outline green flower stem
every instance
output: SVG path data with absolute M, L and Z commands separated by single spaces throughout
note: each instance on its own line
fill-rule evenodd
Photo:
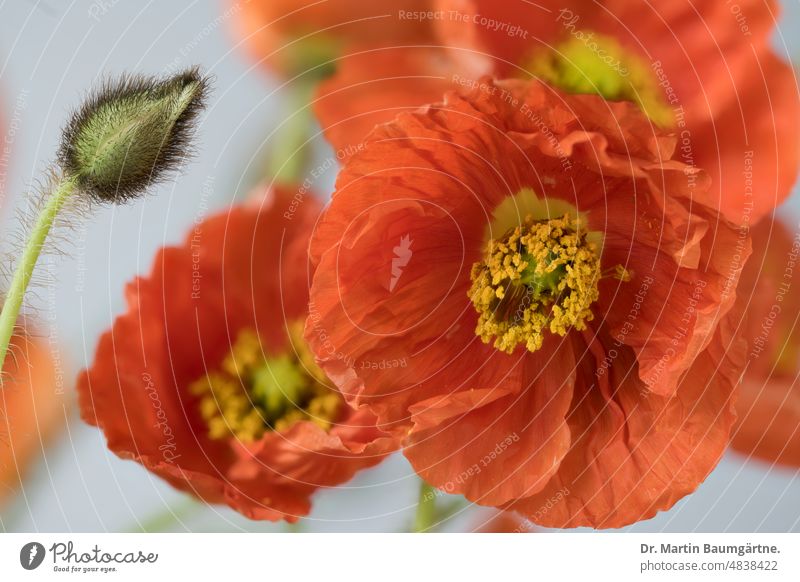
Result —
M 276 130 L 273 138 L 275 145 L 269 159 L 267 170 L 269 176 L 276 184 L 293 185 L 303 181 L 303 175 L 309 156 L 307 147 L 314 121 L 310 103 L 316 83 L 297 81 L 295 85 L 287 92 L 291 103 L 296 109 Z
M 429 531 L 436 521 L 436 500 L 437 490 L 422 479 L 420 483 L 419 497 L 416 514 L 414 522 L 414 532 L 420 533 Z
M 63 178 L 47 201 L 34 226 L 21 258 L 16 268 L 0 314 L 0 367 L 4 363 L 26 291 L 32 277 L 33 272 L 48 234 L 60 210 L 75 190 L 77 182 L 73 177 L 68 176 Z M 0 377 L 0 385 L 2 385 L 2 377 Z

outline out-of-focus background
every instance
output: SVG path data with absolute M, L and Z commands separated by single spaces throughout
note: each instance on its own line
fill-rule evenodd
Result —
M 58 435 L 29 475 L 24 489 L 0 510 L 0 531 L 117 531 L 165 529 L 176 531 L 282 531 L 286 525 L 252 522 L 225 508 L 204 506 L 179 493 L 135 463 L 120 460 L 106 449 L 101 432 L 80 422 L 74 409 L 74 377 L 92 359 L 98 337 L 124 309 L 124 282 L 149 270 L 156 248 L 180 241 L 196 221 L 244 196 L 258 176 L 271 143 L 274 127 L 296 108 L 280 85 L 243 56 L 231 29 L 238 4 L 216 0 L 186 0 L 182 2 L 99 0 L 7 0 L 0 2 L 0 114 L 6 133 L 0 146 L 0 213 L 4 233 L 17 228 L 16 209 L 24 204 L 26 193 L 52 160 L 58 144 L 60 127 L 87 90 L 108 75 L 122 72 L 169 73 L 196 63 L 215 77 L 215 89 L 200 126 L 198 154 L 178 179 L 158 188 L 154 195 L 124 208 L 101 208 L 86 222 L 76 222 L 66 257 L 50 256 L 40 268 L 44 276 L 35 301 L 41 331 L 52 347 L 63 381 L 55 388 L 71 406 L 68 432 Z M 730 453 L 697 492 L 655 518 L 626 529 L 638 531 L 800 531 L 800 474 Z M 314 512 L 300 526 L 305 531 L 399 531 L 407 528 L 417 503 L 418 480 L 400 454 L 361 476 L 342 488 L 317 494 Z M 775 44 L 781 53 L 800 57 L 800 2 L 787 0 Z M 471 529 L 482 509 L 468 508 L 447 524 L 450 531 Z M 317 183 L 323 193 L 330 192 L 336 168 Z M 800 216 L 800 197 L 796 192 L 784 211 Z M 321 157 L 326 147 L 320 137 L 314 146 Z

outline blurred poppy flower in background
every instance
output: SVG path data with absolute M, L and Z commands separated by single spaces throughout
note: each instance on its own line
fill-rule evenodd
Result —
M 3 366 L 3 383 L 0 389 L 0 508 L 20 489 L 31 466 L 42 456 L 50 438 L 66 425 L 67 417 L 64 390 L 47 341 L 36 336 L 34 331 L 29 335 L 18 334 L 12 337 L 9 355 Z
M 733 448 L 746 455 L 756 457 L 765 461 L 800 468 L 800 320 L 800 298 L 795 277 L 800 267 L 800 234 L 797 229 L 791 230 L 780 220 L 760 222 L 752 231 L 754 251 L 742 274 L 739 289 L 739 300 L 746 309 L 747 317 L 743 335 L 749 342 L 748 364 L 737 404 L 738 418 L 732 441 Z
M 453 86 L 449 79 L 452 73 L 451 62 L 443 49 L 426 46 L 422 47 L 394 47 L 367 49 L 342 56 L 337 62 L 338 73 L 320 83 L 312 105 L 315 115 L 322 125 L 325 137 L 336 148 L 338 159 L 345 160 L 363 146 L 364 139 L 376 125 L 389 121 L 402 112 L 416 109 L 423 104 L 439 101 Z
M 128 309 L 101 338 L 93 365 L 79 377 L 78 386 L 82 418 L 103 430 L 110 449 L 122 458 L 134 459 L 178 488 L 211 503 L 225 503 L 251 519 L 295 521 L 310 511 L 310 496 L 319 488 L 347 482 L 358 470 L 378 464 L 394 447 L 394 442 L 375 427 L 375 417 L 369 412 L 349 409 L 315 364 L 300 334 L 307 311 L 308 263 L 306 254 L 311 225 L 320 208 L 309 195 L 299 200 L 292 189 L 278 189 L 255 205 L 235 207 L 197 224 L 182 246 L 164 248 L 158 253 L 150 276 L 134 280 L 127 288 Z
M 502 78 L 539 78 L 571 93 L 598 94 L 611 101 L 636 102 L 655 123 L 679 135 L 677 159 L 708 171 L 713 187 L 696 195 L 707 205 L 717 207 L 735 224 L 753 223 L 767 214 L 788 195 L 797 175 L 800 153 L 794 130 L 800 123 L 800 105 L 796 98 L 796 79 L 789 65 L 776 56 L 769 45 L 779 11 L 776 2 L 760 0 L 738 2 L 735 13 L 728 4 L 714 1 L 662 0 L 644 4 L 622 0 L 578 0 L 537 2 L 478 0 L 434 0 L 431 8 L 436 16 L 425 20 L 434 24 L 437 45 L 447 49 L 446 55 L 428 48 L 411 48 L 409 57 L 401 58 L 402 49 L 386 47 L 347 56 L 337 62 L 337 73 L 321 85 L 315 109 L 328 138 L 338 150 L 360 144 L 371 124 L 390 121 L 400 109 L 431 102 L 430 93 L 445 87 L 472 85 L 483 73 Z M 413 24 L 395 11 L 396 27 L 401 30 Z M 350 117 L 362 121 L 348 124 Z
M 266 71 L 285 78 L 288 97 L 298 111 L 280 126 L 284 133 L 276 141 L 287 150 L 291 161 L 283 164 L 284 155 L 273 155 L 271 162 L 277 164 L 266 177 L 276 179 L 278 183 L 299 181 L 293 170 L 299 158 L 298 153 L 312 137 L 306 124 L 306 113 L 318 106 L 314 113 L 323 121 L 326 134 L 337 147 L 336 157 L 342 161 L 360 147 L 361 140 L 376 124 L 389 119 L 405 107 L 415 108 L 421 103 L 439 100 L 450 83 L 441 76 L 420 73 L 442 64 L 441 74 L 448 73 L 446 51 L 438 46 L 434 22 L 413 15 L 427 14 L 432 6 L 431 0 L 379 0 L 368 2 L 357 0 L 252 0 L 246 3 L 231 3 L 236 37 L 252 59 Z M 334 83 L 327 82 L 345 61 L 349 64 Z M 378 82 L 373 79 L 377 71 L 387 71 Z M 331 99 L 319 98 L 330 93 L 334 94 Z
M 425 42 L 433 37 L 433 23 L 422 18 L 398 26 L 397 13 L 423 11 L 430 8 L 431 0 L 377 0 L 366 2 L 358 0 L 251 0 L 244 3 L 233 3 L 235 28 L 238 37 L 253 59 L 279 75 L 290 77 L 307 73 L 319 78 L 325 77 L 336 69 L 336 61 L 341 55 L 358 47 L 392 46 Z
M 621 0 L 605 0 L 600 6 L 592 0 L 535 3 L 505 3 L 482 0 L 441 0 L 442 7 L 459 11 L 470 17 L 520 24 L 537 43 L 533 45 L 522 35 L 509 35 L 507 30 L 478 25 L 476 35 L 460 35 L 452 25 L 443 40 L 448 45 L 486 53 L 491 59 L 491 69 L 500 75 L 520 74 L 519 67 L 574 93 L 596 92 L 608 99 L 636 100 L 654 120 L 681 136 L 679 159 L 709 172 L 713 186 L 701 199 L 708 204 L 719 207 L 735 224 L 757 221 L 788 196 L 797 176 L 800 151 L 793 128 L 800 124 L 800 104 L 797 99 L 796 78 L 789 64 L 779 59 L 770 46 L 780 8 L 775 0 L 748 0 L 737 3 L 735 12 L 728 4 L 709 0 L 658 0 L 645 4 Z M 459 44 L 459 38 L 478 41 L 473 44 Z
M 677 139 L 658 132 L 633 103 L 608 103 L 596 96 L 563 94 L 538 81 L 493 81 L 485 77 L 474 91 L 448 94 L 443 103 L 398 116 L 394 122 L 379 127 L 343 168 L 331 202 L 315 230 L 310 249 L 315 266 L 306 336 L 323 370 L 353 406 L 373 409 L 384 426 L 405 438 L 405 453 L 418 473 L 432 485 L 484 505 L 518 510 L 538 524 L 555 527 L 616 527 L 648 518 L 694 490 L 715 466 L 727 445 L 734 418 L 732 397 L 744 364 L 744 344 L 733 338 L 735 290 L 741 264 L 749 254 L 749 238 L 694 195 L 709 188 L 706 174 L 675 159 Z M 408 366 L 360 366 L 364 362 L 408 362 Z M 564 499 L 541 512 L 558 495 Z

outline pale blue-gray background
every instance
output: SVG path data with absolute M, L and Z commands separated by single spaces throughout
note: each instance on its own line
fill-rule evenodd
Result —
M 196 218 L 222 207 L 247 190 L 260 166 L 258 151 L 269 142 L 270 131 L 293 109 L 274 81 L 253 68 L 234 46 L 227 7 L 215 0 L 173 2 L 102 0 L 61 1 L 7 0 L 0 2 L 0 101 L 5 121 L 15 120 L 2 207 L 5 228 L 14 228 L 12 207 L 53 157 L 62 123 L 70 109 L 104 72 L 135 71 L 157 73 L 196 63 L 216 76 L 216 89 L 201 126 L 199 155 L 178 181 L 161 187 L 156 195 L 127 207 L 100 209 L 79 232 L 77 248 L 53 265 L 57 281 L 41 303 L 42 318 L 61 342 L 68 380 L 92 357 L 98 336 L 124 308 L 123 284 L 136 274 L 147 272 L 156 248 L 181 240 Z M 226 508 L 187 507 L 185 497 L 134 463 L 121 461 L 106 450 L 101 433 L 75 420 L 36 468 L 19 501 L 3 513 L 0 531 L 114 531 L 131 529 L 173 505 L 182 519 L 171 526 L 174 530 L 279 530 L 286 526 L 249 522 Z M 800 480 L 797 473 L 728 455 L 696 493 L 654 519 L 630 528 L 641 531 L 800 531 Z M 313 514 L 303 528 L 321 531 L 397 531 L 407 527 L 415 506 L 418 484 L 403 457 L 395 456 L 376 470 L 361 475 L 345 489 L 318 493 Z M 785 4 L 781 41 L 793 56 L 800 56 L 800 4 L 792 0 Z M 477 515 L 473 510 L 451 523 L 450 530 L 472 529 Z M 800 206 L 797 195 L 788 208 L 797 215 Z

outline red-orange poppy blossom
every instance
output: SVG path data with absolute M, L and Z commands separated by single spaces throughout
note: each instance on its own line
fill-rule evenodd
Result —
M 287 76 L 310 74 L 317 77 L 323 77 L 336 69 L 336 58 L 358 46 L 397 46 L 427 41 L 433 37 L 433 23 L 424 19 L 405 19 L 404 14 L 415 14 L 430 8 L 430 0 L 382 0 L 367 2 L 359 0 L 252 0 L 244 3 L 233 3 L 230 9 L 237 35 L 252 58 L 275 72 Z
M 746 309 L 747 317 L 743 333 L 749 344 L 748 363 L 737 407 L 738 417 L 731 445 L 741 453 L 766 461 L 796 468 L 800 467 L 800 295 L 796 290 L 800 276 L 800 232 L 798 228 L 789 229 L 784 218 L 775 221 L 764 220 L 752 230 L 754 251 L 743 271 L 739 288 L 740 301 Z
M 674 133 L 678 139 L 676 159 L 708 172 L 713 186 L 696 194 L 707 205 L 717 207 L 735 224 L 752 224 L 769 212 L 788 195 L 797 176 L 800 152 L 794 129 L 800 124 L 800 104 L 797 99 L 797 82 L 790 66 L 776 55 L 770 44 L 779 10 L 775 1 L 749 0 L 732 4 L 710 0 L 659 0 L 643 4 L 626 0 L 511 1 L 475 0 L 432 0 L 435 46 L 446 48 L 446 56 L 428 46 L 409 48 L 407 58 L 397 56 L 403 49 L 379 47 L 345 55 L 337 64 L 338 72 L 323 83 L 314 106 L 328 137 L 337 149 L 351 149 L 362 141 L 367 125 L 390 121 L 400 109 L 431 102 L 429 92 L 474 83 L 483 73 L 502 78 L 540 78 L 568 92 L 598 94 L 612 101 L 636 102 L 655 123 Z
M 312 235 L 310 250 L 315 268 L 306 336 L 322 368 L 352 405 L 376 412 L 383 427 L 404 438 L 404 451 L 417 472 L 432 485 L 485 505 L 517 510 L 537 524 L 555 527 L 617 527 L 653 516 L 696 488 L 717 463 L 727 445 L 734 419 L 733 396 L 745 360 L 744 342 L 734 337 L 736 283 L 751 246 L 746 234 L 700 200 L 710 184 L 706 173 L 677 159 L 678 142 L 673 134 L 656 129 L 634 103 L 609 103 L 596 96 L 564 94 L 541 82 L 482 79 L 475 90 L 448 93 L 444 102 L 402 115 L 376 129 L 340 172 L 333 198 Z
M 224 503 L 250 518 L 295 521 L 310 511 L 310 496 L 321 487 L 343 484 L 361 469 L 377 464 L 395 447 L 394 441 L 375 427 L 375 417 L 368 411 L 353 411 L 329 385 L 300 336 L 307 311 L 308 277 L 306 253 L 311 224 L 319 209 L 312 197 L 281 187 L 259 204 L 235 207 L 197 223 L 181 246 L 163 248 L 156 256 L 151 273 L 130 283 L 127 288 L 128 311 L 101 337 L 94 362 L 78 379 L 82 418 L 103 430 L 110 449 L 122 458 L 133 459 L 178 488 L 211 503 Z

